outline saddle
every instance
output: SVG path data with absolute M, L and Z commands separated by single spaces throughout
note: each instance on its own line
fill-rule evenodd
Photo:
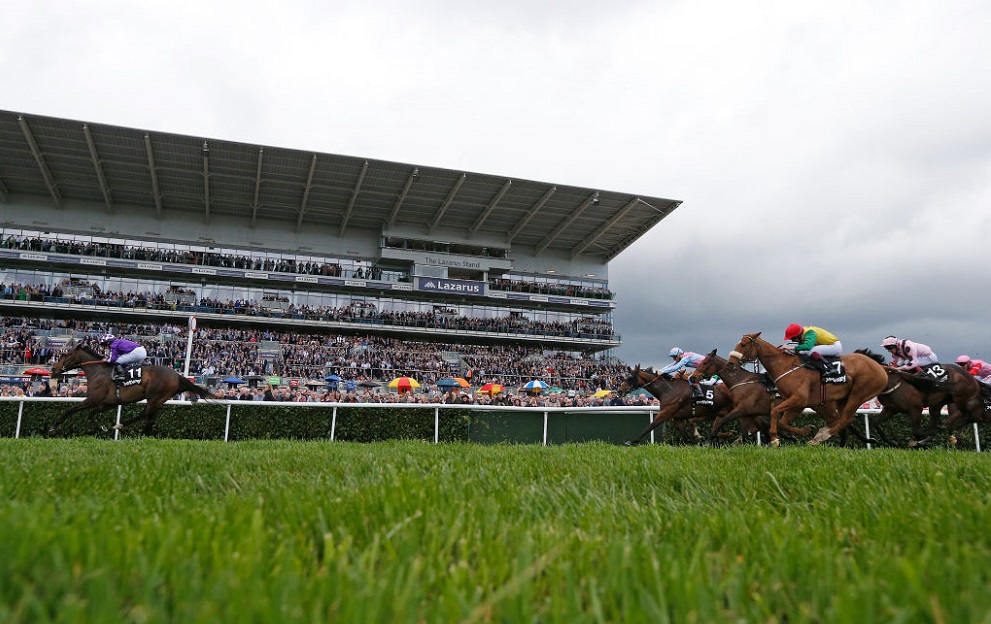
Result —
M 143 367 L 140 365 L 135 366 L 115 364 L 113 370 L 111 378 L 119 388 L 127 387 L 140 384 L 142 379 L 142 373 Z
M 985 411 L 991 411 L 991 385 L 988 384 L 979 380 L 980 398 L 983 405 Z
M 844 367 L 840 356 L 822 356 L 818 354 L 797 353 L 798 356 L 803 366 L 819 372 L 823 384 L 830 383 L 840 384 L 847 381 Z
M 702 405 L 709 406 L 714 405 L 714 401 L 715 393 L 714 388 L 717 382 L 715 381 L 700 381 L 692 385 L 692 400 L 695 405 Z

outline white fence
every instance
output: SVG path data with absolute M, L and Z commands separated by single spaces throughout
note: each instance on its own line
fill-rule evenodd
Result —
M 209 400 L 210 404 L 227 405 L 223 441 L 229 441 L 232 406 L 268 408 L 275 407 L 297 407 L 332 409 L 330 439 L 335 440 L 338 408 L 409 409 L 433 409 L 434 423 L 434 443 L 439 443 L 440 427 L 439 417 L 441 410 L 449 409 L 460 410 L 508 412 L 523 412 L 543 417 L 543 445 L 547 445 L 549 419 L 551 413 L 592 413 L 599 415 L 622 413 L 641 413 L 645 415 L 647 424 L 652 422 L 658 411 L 658 406 L 626 406 L 574 407 L 526 407 L 454 404 L 388 403 L 282 402 L 263 401 Z M 84 398 L 72 397 L 0 397 L 1 402 L 19 402 L 16 427 L 14 438 L 20 438 L 23 410 L 25 402 L 82 402 Z M 870 415 L 880 413 L 880 409 L 859 409 L 857 413 L 863 416 L 865 438 L 870 438 Z M 977 422 L 973 424 L 976 452 L 982 451 Z M 181 400 L 170 400 L 165 405 L 197 405 L 203 403 Z M 116 412 L 116 424 L 120 425 L 123 406 L 118 405 Z M 655 430 L 650 432 L 650 442 L 655 443 Z M 114 440 L 119 439 L 119 429 L 114 430 Z M 761 435 L 758 431 L 757 444 L 762 445 Z M 813 410 L 805 410 L 809 414 L 814 414 Z M 869 442 L 867 448 L 872 448 Z M 947 413 L 944 408 L 943 415 Z

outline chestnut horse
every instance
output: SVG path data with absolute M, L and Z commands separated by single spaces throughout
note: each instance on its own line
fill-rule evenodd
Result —
M 685 379 L 671 377 L 667 375 L 661 375 L 642 369 L 638 365 L 631 370 L 630 376 L 619 385 L 617 392 L 621 397 L 636 389 L 644 388 L 659 400 L 659 411 L 647 428 L 636 438 L 627 441 L 626 445 L 631 446 L 639 444 L 646 435 L 663 423 L 669 420 L 688 421 L 692 423 L 728 413 L 732 407 L 731 397 L 722 384 L 712 386 L 712 399 L 713 405 L 695 405 L 693 398 L 691 384 Z M 701 439 L 696 429 L 695 437 Z
M 911 447 L 929 444 L 939 427 L 942 408 L 952 405 L 964 407 L 953 411 L 961 414 L 960 425 L 964 424 L 966 417 L 971 415 L 973 409 L 977 414 L 984 408 L 971 402 L 980 395 L 979 382 L 958 364 L 938 364 L 947 375 L 946 381 L 940 382 L 927 375 L 919 375 L 886 366 L 888 380 L 885 388 L 877 397 L 883 409 L 877 419 L 878 426 L 898 414 L 905 414 L 912 431 L 913 439 L 908 443 Z M 869 349 L 858 349 L 854 353 L 861 353 L 884 365 L 885 361 L 882 355 L 874 353 Z M 923 411 L 926 407 L 929 411 L 930 418 L 928 427 L 923 427 Z M 956 426 L 956 420 L 952 423 L 948 420 L 947 427 Z
M 744 335 L 730 355 L 729 362 L 760 360 L 783 398 L 772 407 L 770 422 L 771 445 L 780 445 L 777 433 L 779 424 L 788 431 L 799 433 L 803 431 L 789 426 L 790 421 L 807 407 L 824 407 L 825 411 L 816 410 L 825 418 L 828 423 L 819 430 L 809 444 L 820 444 L 845 429 L 853 420 L 860 405 L 876 396 L 886 388 L 888 376 L 884 367 L 866 355 L 854 353 L 840 357 L 846 373 L 847 381 L 835 384 L 822 384 L 820 372 L 805 367 L 793 352 L 783 350 L 760 338 L 759 332 Z M 833 418 L 825 417 L 829 414 L 836 414 Z
M 207 389 L 193 383 L 170 368 L 157 365 L 141 366 L 141 383 L 118 389 L 112 377 L 113 365 L 105 361 L 104 357 L 84 344 L 79 344 L 62 357 L 51 369 L 52 378 L 72 369 L 83 369 L 87 379 L 87 394 L 85 400 L 73 406 L 48 429 L 52 433 L 74 413 L 86 411 L 95 428 L 99 427 L 96 420 L 97 415 L 117 405 L 134 403 L 145 399 L 147 403 L 140 415 L 123 422 L 122 427 L 140 420 L 145 420 L 144 433 L 151 436 L 155 415 L 165 402 L 183 392 L 192 392 L 202 398 L 212 398 L 212 393 Z
M 737 364 L 732 364 L 718 355 L 715 348 L 702 361 L 692 376 L 709 377 L 717 373 L 731 396 L 733 407 L 730 412 L 717 416 L 712 425 L 709 438 L 714 437 L 725 423 L 740 419 L 742 435 L 751 435 L 760 430 L 766 431 L 773 398 L 773 385 L 767 377 L 747 370 Z

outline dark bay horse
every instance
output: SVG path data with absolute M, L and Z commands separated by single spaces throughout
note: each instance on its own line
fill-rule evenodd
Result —
M 954 403 L 949 406 L 949 414 L 945 427 L 949 435 L 949 442 L 954 445 L 958 442 L 955 434 L 969 422 L 981 424 L 991 421 L 991 386 L 985 383 L 978 382 L 978 396 L 970 400 L 966 405 L 965 409 L 961 409 Z
M 617 389 L 619 395 L 624 396 L 635 389 L 644 388 L 659 400 L 659 411 L 647 428 L 636 438 L 629 440 L 626 444 L 632 446 L 640 443 L 646 435 L 668 420 L 687 421 L 700 421 L 727 413 L 732 409 L 731 397 L 722 384 L 712 387 L 712 405 L 695 405 L 693 398 L 691 384 L 686 379 L 676 378 L 641 369 L 639 365 L 632 369 L 628 378 L 621 383 Z M 695 437 L 702 438 L 696 430 Z
M 134 403 L 145 399 L 147 403 L 140 415 L 122 422 L 122 427 L 140 420 L 145 420 L 144 433 L 151 436 L 154 422 L 154 416 L 165 402 L 182 392 L 191 392 L 203 398 L 212 398 L 212 393 L 207 389 L 193 383 L 170 368 L 157 365 L 141 366 L 141 383 L 118 389 L 112 378 L 113 365 L 105 361 L 104 357 L 84 344 L 78 344 L 62 357 L 52 368 L 52 378 L 72 369 L 82 369 L 87 379 L 87 398 L 71 408 L 50 427 L 50 432 L 54 432 L 74 413 L 86 411 L 96 428 L 96 415 L 118 405 Z
M 888 376 L 887 386 L 877 397 L 883 409 L 876 420 L 879 426 L 897 414 L 905 414 L 914 436 L 908 446 L 917 446 L 929 444 L 939 428 L 942 408 L 954 405 L 958 408 L 951 411 L 951 415 L 955 413 L 962 414 L 956 419 L 948 419 L 946 426 L 952 433 L 958 429 L 957 420 L 963 425 L 968 417 L 982 410 L 982 406 L 973 402 L 980 394 L 979 382 L 957 364 L 941 364 L 940 368 L 948 375 L 946 381 L 940 382 L 927 375 L 919 375 L 885 366 Z M 886 361 L 882 355 L 874 353 L 869 349 L 858 349 L 854 353 L 861 353 L 884 365 Z M 930 417 L 928 426 L 924 426 L 923 411 L 927 407 Z M 890 441 L 883 440 L 890 445 Z
M 777 436 L 779 421 L 782 427 L 794 433 L 800 433 L 804 430 L 792 428 L 788 423 L 807 407 L 820 408 L 816 410 L 828 423 L 819 430 L 809 444 L 820 444 L 843 430 L 852 422 L 860 405 L 876 396 L 886 388 L 888 376 L 884 367 L 866 355 L 856 353 L 840 356 L 848 379 L 843 383 L 822 385 L 820 372 L 804 367 L 797 354 L 783 350 L 760 338 L 759 332 L 744 335 L 730 355 L 729 362 L 760 360 L 783 398 L 772 407 L 770 423 L 771 444 L 777 446 L 780 442 Z
M 741 424 L 741 433 L 748 436 L 760 431 L 767 432 L 773 397 L 773 385 L 767 377 L 745 369 L 738 364 L 731 364 L 725 359 L 717 355 L 717 350 L 713 349 L 704 359 L 692 376 L 707 377 L 718 374 L 732 398 L 732 410 L 715 418 L 710 433 L 710 438 L 714 437 L 725 423 L 739 419 Z

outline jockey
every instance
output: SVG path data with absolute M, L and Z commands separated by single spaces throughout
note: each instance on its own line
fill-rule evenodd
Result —
M 928 345 L 904 339 L 899 339 L 894 336 L 889 335 L 882 341 L 881 346 L 889 351 L 892 357 L 891 366 L 902 370 L 911 370 L 937 363 L 938 359 L 936 355 Z
M 684 351 L 678 347 L 674 347 L 669 351 L 669 356 L 673 358 L 674 362 L 663 368 L 657 373 L 660 375 L 672 375 L 683 370 L 691 387 L 693 396 L 697 398 L 701 396 L 702 391 L 689 374 L 699 367 L 705 358 L 705 356 L 689 351 Z
M 663 375 L 672 375 L 677 372 L 684 369 L 692 369 L 692 371 L 700 366 L 705 356 L 689 351 L 687 352 L 677 347 L 673 347 L 668 355 L 673 358 L 674 362 L 661 369 L 658 374 Z
M 105 346 L 109 345 L 111 353 L 106 361 L 114 365 L 113 378 L 115 382 L 124 381 L 128 366 L 136 364 L 140 365 L 147 356 L 146 349 L 138 343 L 122 338 L 117 338 L 112 334 L 106 334 L 100 340 L 100 344 Z
M 797 343 L 793 350 L 797 353 L 807 350 L 813 359 L 819 359 L 823 356 L 839 356 L 842 352 L 842 346 L 840 340 L 833 334 L 824 329 L 814 326 L 803 326 L 793 323 L 786 328 L 784 336 L 785 341 L 792 341 Z
M 956 363 L 962 367 L 981 382 L 991 384 L 991 364 L 978 359 L 972 359 L 966 355 L 961 355 L 956 359 Z

